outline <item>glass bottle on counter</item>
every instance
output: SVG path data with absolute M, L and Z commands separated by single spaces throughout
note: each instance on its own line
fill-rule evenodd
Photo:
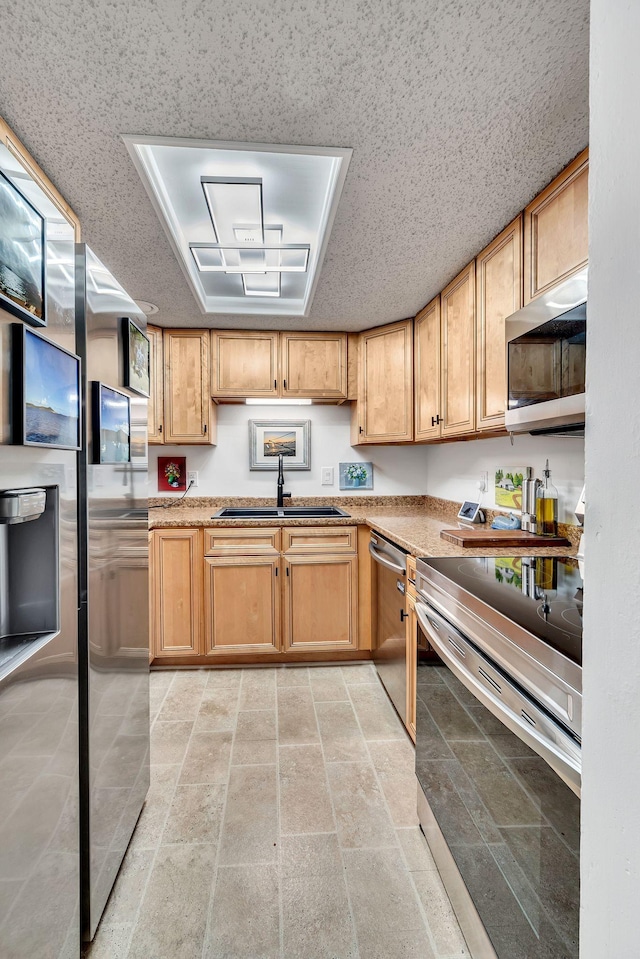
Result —
M 558 491 L 551 481 L 551 474 L 548 458 L 543 472 L 544 478 L 537 491 L 536 506 L 536 531 L 538 535 L 547 536 L 557 536 L 558 530 Z

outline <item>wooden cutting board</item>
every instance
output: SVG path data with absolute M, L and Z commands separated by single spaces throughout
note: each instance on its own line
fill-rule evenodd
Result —
M 440 537 L 447 541 L 463 547 L 473 548 L 530 547 L 542 548 L 546 547 L 571 546 L 570 540 L 561 536 L 539 536 L 530 532 L 521 530 L 471 529 L 457 529 L 441 530 Z

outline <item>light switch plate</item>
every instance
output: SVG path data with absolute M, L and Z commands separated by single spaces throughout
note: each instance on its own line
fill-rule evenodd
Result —
M 326 486 L 330 486 L 334 485 L 334 467 L 323 467 L 321 470 L 321 485 Z
M 192 488 L 198 487 L 199 483 L 198 482 L 198 471 L 187 471 L 187 486 L 191 485 Z

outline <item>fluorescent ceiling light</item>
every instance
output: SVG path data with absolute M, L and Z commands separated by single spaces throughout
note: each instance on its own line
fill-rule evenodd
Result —
M 250 398 L 245 398 L 245 405 L 258 405 L 281 406 L 304 405 L 312 405 L 312 399 L 297 398 L 293 399 L 285 398 L 272 399 Z

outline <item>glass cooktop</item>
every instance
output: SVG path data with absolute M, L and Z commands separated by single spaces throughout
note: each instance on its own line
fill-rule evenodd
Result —
M 422 560 L 423 564 L 435 570 L 460 587 L 580 665 L 582 660 L 582 629 L 583 583 L 576 559 L 571 557 L 482 557 L 430 558 Z

